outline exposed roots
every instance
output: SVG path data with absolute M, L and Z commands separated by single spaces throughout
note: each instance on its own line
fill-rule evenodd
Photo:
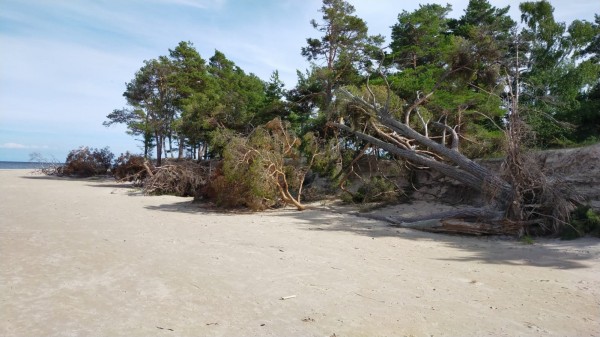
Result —
M 519 150 L 510 148 L 503 169 L 503 174 L 506 180 L 510 182 L 512 187 L 512 199 L 507 209 L 506 219 L 523 224 L 521 231 L 525 233 L 544 234 L 558 234 L 563 227 L 569 225 L 571 212 L 578 206 L 581 199 L 571 187 L 560 178 L 549 179 L 542 171 L 540 164 L 531 156 L 525 155 Z
M 536 234 L 558 234 L 564 226 L 568 226 L 570 222 L 570 215 L 582 199 L 563 180 L 556 178 L 551 180 L 543 173 L 540 163 L 530 154 L 524 153 L 522 144 L 523 140 L 530 132 L 527 125 L 519 117 L 517 112 L 510 115 L 510 126 L 507 133 L 506 159 L 502 168 L 504 179 L 512 186 L 512 194 L 507 209 L 506 218 L 511 221 L 523 224 L 520 234 L 532 232 Z M 519 111 L 515 106 L 513 112 Z

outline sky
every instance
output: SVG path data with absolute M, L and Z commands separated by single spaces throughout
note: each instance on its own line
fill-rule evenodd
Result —
M 141 153 L 141 142 L 126 134 L 123 126 L 104 127 L 102 123 L 111 111 L 127 106 L 123 94 L 125 83 L 131 80 L 144 61 L 165 55 L 181 41 L 191 41 L 204 59 L 210 58 L 217 49 L 248 73 L 253 73 L 266 81 L 276 69 L 288 89 L 296 84 L 296 70 L 304 71 L 310 64 L 299 54 L 308 37 L 319 38 L 320 34 L 309 23 L 311 19 L 320 20 L 322 0 L 0 0 L 0 161 L 29 161 L 30 153 L 38 153 L 50 160 L 63 161 L 70 150 L 83 146 L 98 148 L 109 147 L 117 156 L 126 151 Z M 356 9 L 356 15 L 367 22 L 370 34 L 382 34 L 389 43 L 390 27 L 396 23 L 398 14 L 405 10 L 410 12 L 418 7 L 419 0 L 348 0 Z M 596 0 L 552 0 L 557 21 L 570 22 L 575 19 L 594 20 L 594 13 L 600 13 L 600 3 Z M 451 17 L 461 17 L 469 0 L 448 1 L 424 0 L 419 3 L 452 3 Z M 489 0 L 496 7 L 511 6 L 511 15 L 518 22 L 518 1 Z

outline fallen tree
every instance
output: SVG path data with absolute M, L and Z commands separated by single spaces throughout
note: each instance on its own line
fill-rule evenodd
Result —
M 306 176 L 320 152 L 318 140 L 310 133 L 305 135 L 302 139 L 289 130 L 289 126 L 279 118 L 275 118 L 267 123 L 256 128 L 247 136 L 235 136 L 230 138 L 224 150 L 223 164 L 219 174 L 212 179 L 211 185 L 217 204 L 227 207 L 245 206 L 255 210 L 262 210 L 278 204 L 292 205 L 301 211 L 306 208 L 301 199 Z M 306 159 L 302 157 L 301 145 L 307 155 Z
M 367 83 L 368 98 L 357 95 L 346 89 L 338 90 L 339 98 L 346 101 L 353 111 L 359 111 L 361 115 L 360 124 L 351 126 L 341 122 L 329 122 L 330 126 L 354 135 L 360 139 L 403 159 L 422 167 L 433 169 L 481 193 L 487 201 L 487 206 L 478 212 L 477 216 L 466 214 L 433 214 L 421 219 L 385 219 L 398 226 L 428 230 L 437 232 L 483 234 L 521 234 L 531 232 L 558 233 L 563 226 L 569 226 L 569 215 L 578 203 L 576 195 L 558 179 L 551 180 L 544 175 L 538 165 L 523 153 L 522 139 L 525 126 L 518 113 L 518 94 L 511 92 L 509 103 L 509 120 L 505 129 L 507 157 L 503 165 L 503 173 L 497 174 L 460 153 L 458 143 L 460 138 L 453 127 L 436 122 L 430 123 L 419 117 L 424 134 L 419 132 L 409 123 L 411 114 L 418 114 L 418 108 L 426 102 L 434 93 L 435 89 L 428 94 L 420 97 L 401 113 L 392 114 L 390 107 L 391 92 L 388 85 L 386 102 L 382 104 L 378 102 Z M 451 135 L 452 143 L 448 145 L 433 139 L 427 131 L 429 126 L 439 127 Z M 397 115 L 404 116 L 403 121 Z

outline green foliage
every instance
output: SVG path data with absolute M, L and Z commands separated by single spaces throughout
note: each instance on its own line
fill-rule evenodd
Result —
M 458 48 L 455 57 L 455 64 L 469 64 L 470 81 L 474 88 L 479 88 L 475 91 L 484 90 L 489 93 L 502 94 L 502 87 L 498 86 L 499 80 L 503 75 L 503 68 L 514 55 L 514 48 L 511 48 L 514 31 L 516 24 L 508 14 L 510 7 L 498 8 L 494 7 L 486 0 L 470 0 L 463 16 L 459 19 L 450 19 L 448 24 L 455 37 L 455 42 Z
M 577 142 L 581 142 L 600 141 L 600 81 L 588 92 L 581 95 L 579 99 L 580 105 L 571 115 L 569 121 L 577 126 L 572 134 L 572 138 Z
M 72 176 L 87 177 L 107 174 L 111 166 L 114 155 L 108 147 L 101 149 L 91 148 L 82 146 L 69 152 L 62 170 L 62 174 Z
M 569 25 L 555 20 L 553 14 L 554 9 L 548 1 L 525 2 L 520 5 L 522 14 L 521 19 L 528 26 L 520 33 L 521 48 L 527 58 L 522 63 L 525 67 L 521 76 L 524 83 L 521 101 L 533 130 L 536 134 L 536 146 L 543 148 L 568 144 L 577 139 L 577 134 L 573 132 L 587 88 L 597 85 L 600 74 L 600 64 L 594 61 L 597 51 L 594 46 L 600 33 L 598 22 L 594 23 L 576 20 Z
M 352 201 L 358 203 L 383 202 L 394 202 L 398 200 L 400 194 L 396 185 L 389 180 L 379 176 L 375 176 L 365 183 L 360 186 L 357 191 L 352 197 Z
M 247 136 L 236 135 L 229 138 L 223 150 L 223 159 L 222 176 L 218 176 L 214 179 L 213 186 L 218 204 L 225 207 L 234 207 L 245 206 L 255 210 L 261 210 L 282 203 L 292 203 L 299 209 L 304 209 L 300 202 L 300 195 L 306 174 L 313 163 L 313 159 L 319 155 L 316 144 L 310 144 L 314 137 L 304 136 L 307 143 L 304 147 L 312 153 L 305 163 L 300 150 L 303 142 L 289 130 L 289 125 L 277 118 L 256 128 Z
M 206 62 L 195 49 L 191 42 L 180 42 L 176 48 L 169 51 L 169 60 L 172 65 L 172 71 L 168 79 L 169 84 L 177 93 L 174 102 L 176 113 L 171 124 L 171 130 L 178 135 L 180 148 L 186 144 L 194 148 L 207 142 L 207 116 L 218 104 L 218 93 L 214 79 L 208 74 Z
M 503 150 L 508 109 L 506 88 L 517 86 L 509 81 L 520 71 L 521 111 L 535 135 L 533 144 L 539 147 L 569 146 L 580 142 L 598 140 L 600 136 L 600 16 L 596 15 L 595 22 L 575 21 L 568 25 L 555 20 L 549 1 L 524 2 L 520 5 L 524 27 L 520 32 L 508 14 L 510 7 L 496 8 L 486 0 L 471 0 L 460 19 L 448 19 L 451 5 L 426 4 L 411 12 L 403 11 L 391 29 L 392 40 L 387 55 L 382 54 L 383 37 L 369 35 L 366 22 L 355 15 L 355 8 L 345 0 L 322 0 L 321 19 L 310 22 L 321 36 L 307 39 L 301 53 L 311 64 L 306 72 L 298 72 L 298 83 L 287 91 L 276 70 L 267 82 L 246 72 L 218 50 L 207 60 L 203 59 L 190 42 L 181 42 L 165 56 L 146 61 L 125 88 L 128 107 L 115 110 L 107 116 L 106 126 L 118 123 L 125 124 L 130 134 L 144 141 L 145 157 L 156 147 L 160 165 L 165 139 L 176 139 L 180 148 L 205 149 L 209 157 L 223 158 L 222 175 L 215 180 L 221 204 L 232 206 L 243 204 L 258 209 L 281 203 L 281 186 L 295 197 L 309 166 L 324 177 L 340 177 L 340 170 L 353 159 L 352 155 L 367 144 L 352 138 L 342 139 L 326 123 L 334 121 L 375 134 L 376 119 L 354 104 L 338 98 L 342 88 L 363 99 L 389 105 L 393 117 L 449 147 L 454 131 L 459 135 L 459 151 L 470 157 L 488 157 Z M 363 200 L 392 195 L 383 181 L 375 180 L 365 185 L 357 198 Z M 139 158 L 127 154 L 119 158 L 119 164 L 139 168 Z M 399 139 L 399 145 L 411 149 L 415 144 L 411 139 Z M 381 74 L 374 71 L 374 62 L 384 60 Z M 518 49 L 520 65 L 515 64 Z
M 301 149 L 302 153 L 305 158 L 313 158 L 314 160 L 311 170 L 323 177 L 330 179 L 334 179 L 339 173 L 341 169 L 340 147 L 339 147 L 337 139 L 333 138 L 326 140 L 319 138 L 315 133 L 309 132 L 303 136 L 303 140 Z
M 510 31 L 516 24 L 508 14 L 510 7 L 498 8 L 494 7 L 486 0 L 470 0 L 463 16 L 457 20 L 450 20 L 449 24 L 454 34 L 468 38 L 475 36 L 478 29 L 486 29 L 495 38 L 507 39 L 510 35 Z
M 411 110 L 410 119 L 400 114 L 401 121 L 404 117 L 412 128 L 431 137 L 436 137 L 445 144 L 451 144 L 450 133 L 441 124 L 451 128 L 459 135 L 459 150 L 468 156 L 486 156 L 500 151 L 502 142 L 503 117 L 506 113 L 502 99 L 504 86 L 500 84 L 501 66 L 509 53 L 509 36 L 514 23 L 507 14 L 508 8 L 500 9 L 493 7 L 485 0 L 471 0 L 463 17 L 458 20 L 446 18 L 451 6 L 425 5 L 412 12 L 405 11 L 398 16 L 398 23 L 392 27 L 392 52 L 388 59 L 399 71 L 388 77 L 391 88 L 405 103 L 404 110 L 416 101 L 421 102 L 417 108 Z
M 172 64 L 167 57 L 162 56 L 157 59 L 144 61 L 144 65 L 135 75 L 134 79 L 126 84 L 126 90 L 123 94 L 132 109 L 116 110 L 110 115 L 108 125 L 112 123 L 125 123 L 132 132 L 144 133 L 145 154 L 148 155 L 148 148 L 151 141 L 150 135 L 151 133 L 155 141 L 157 152 L 157 165 L 160 166 L 163 153 L 163 141 L 172 133 L 172 124 L 176 116 L 175 106 L 177 99 L 177 91 L 169 82 L 173 72 Z
M 534 239 L 530 236 L 529 235 L 525 235 L 520 238 L 520 239 L 523 244 L 529 245 L 533 245 L 535 243 Z
M 289 119 L 290 112 L 288 108 L 289 103 L 282 100 L 288 94 L 284 87 L 285 85 L 280 79 L 278 71 L 274 71 L 271 76 L 268 82 L 264 84 L 265 86 L 265 98 L 264 105 L 261 110 L 260 114 L 257 114 L 256 120 L 258 124 L 263 124 L 277 117 L 284 119 Z
M 247 135 L 254 126 L 265 122 L 277 116 L 283 117 L 289 114 L 287 106 L 282 99 L 286 93 L 276 71 L 270 81 L 266 83 L 253 74 L 247 74 L 221 52 L 217 50 L 207 63 L 196 50 L 191 42 L 180 42 L 175 48 L 169 51 L 169 55 L 146 61 L 130 82 L 126 84 L 125 96 L 130 107 L 116 110 L 107 116 L 106 126 L 116 123 L 125 124 L 132 135 L 144 135 L 145 156 L 148 156 L 152 146 L 156 146 L 159 166 L 163 152 L 162 145 L 165 140 L 177 139 L 181 155 L 185 145 L 193 149 L 208 148 L 212 141 L 212 135 L 215 130 L 224 128 Z M 213 156 L 221 156 L 220 148 L 208 150 Z
M 218 175 L 212 179 L 211 184 L 215 194 L 216 203 L 221 207 L 228 208 L 233 208 L 245 206 L 254 210 L 261 210 L 273 206 L 276 195 L 275 187 L 270 185 L 264 171 L 257 169 L 260 163 L 245 157 L 252 154 L 247 152 L 249 139 L 237 136 L 230 139 L 223 152 L 223 160 L 222 175 Z
M 470 158 L 482 158 L 501 155 L 504 151 L 505 135 L 502 130 L 488 128 L 479 124 L 474 123 L 469 125 L 467 129 L 463 132 L 469 136 L 462 141 L 460 146 L 461 152 Z
M 142 136 L 142 140 L 144 147 L 144 157 L 148 158 L 155 146 L 154 137 L 154 130 L 152 126 L 149 122 L 148 116 L 143 109 L 135 108 L 124 108 L 122 109 L 116 109 L 107 116 L 107 121 L 103 122 L 104 126 L 108 127 L 114 124 L 125 124 L 127 128 L 127 133 L 134 136 Z
M 355 9 L 351 4 L 343 0 L 324 0 L 320 12 L 324 14 L 320 23 L 315 20 L 310 21 L 313 27 L 323 34 L 319 39 L 313 38 L 307 38 L 307 46 L 302 48 L 301 53 L 309 61 L 323 61 L 324 66 L 318 68 L 313 62 L 312 80 L 318 83 L 321 90 L 319 94 L 320 98 L 317 103 L 322 113 L 327 111 L 334 99 L 333 92 L 341 86 L 356 83 L 361 80 L 359 74 L 360 69 L 371 66 L 371 58 L 377 54 L 380 46 L 383 42 L 383 36 L 369 36 L 367 24 L 361 19 L 354 15 Z
M 398 15 L 398 22 L 392 27 L 391 60 L 399 69 L 411 69 L 416 71 L 419 67 L 438 68 L 444 65 L 444 58 L 452 47 L 452 40 L 449 35 L 445 34 L 448 30 L 448 20 L 446 17 L 451 10 L 451 5 L 443 6 L 436 4 L 429 4 L 427 5 L 420 5 L 418 9 L 411 13 L 404 11 Z
M 265 85 L 255 74 L 247 74 L 233 62 L 227 59 L 224 54 L 216 50 L 214 56 L 210 58 L 208 70 L 215 80 L 218 87 L 218 99 L 219 105 L 210 114 L 211 124 L 215 127 L 223 127 L 246 134 L 250 132 L 252 128 L 252 124 L 258 124 L 258 119 L 255 118 L 258 113 L 261 112 L 266 101 Z
M 571 213 L 571 224 L 564 226 L 561 234 L 561 238 L 566 240 L 578 238 L 588 234 L 593 236 L 600 237 L 600 214 L 596 213 L 590 206 L 580 206 Z

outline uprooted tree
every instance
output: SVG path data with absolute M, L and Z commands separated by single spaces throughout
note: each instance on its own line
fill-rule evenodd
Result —
M 361 140 L 419 167 L 427 167 L 482 193 L 487 201 L 487 207 L 465 211 L 461 213 L 432 215 L 425 219 L 403 219 L 403 226 L 419 226 L 438 231 L 469 233 L 512 233 L 540 229 L 546 232 L 555 232 L 569 223 L 569 215 L 578 200 L 560 180 L 545 177 L 538 165 L 526 154 L 523 140 L 529 136 L 529 130 L 520 111 L 524 106 L 519 100 L 519 92 L 529 87 L 520 83 L 520 77 L 524 74 L 529 86 L 531 69 L 526 66 L 534 61 L 531 51 L 533 47 L 526 33 L 516 31 L 516 24 L 507 14 L 508 8 L 495 8 L 485 1 L 471 1 L 462 19 L 453 21 L 446 18 L 451 6 L 425 5 L 413 12 L 404 12 L 399 15 L 397 24 L 392 27 L 392 42 L 389 50 L 382 58 L 377 72 L 366 71 L 372 75 L 358 87 L 347 86 L 338 88 L 336 95 L 336 109 L 330 116 L 330 126 L 354 135 Z M 469 158 L 493 153 L 501 148 L 506 157 L 502 172 L 496 173 Z M 547 97 L 529 97 L 528 100 L 546 101 Z M 364 145 L 356 143 L 358 148 Z
M 470 159 L 459 151 L 460 136 L 456 131 L 458 127 L 424 119 L 418 110 L 436 93 L 437 84 L 430 92 L 419 95 L 412 104 L 399 104 L 400 99 L 394 95 L 387 84 L 385 100 L 381 100 L 368 83 L 363 95 L 344 88 L 338 91 L 339 98 L 346 104 L 345 109 L 350 112 L 350 122 L 329 122 L 332 126 L 352 134 L 364 141 L 412 163 L 435 170 L 481 193 L 488 199 L 488 207 L 433 215 L 418 219 L 391 220 L 402 226 L 436 231 L 481 234 L 520 233 L 536 228 L 546 232 L 558 232 L 561 227 L 568 224 L 570 214 L 578 200 L 567 186 L 559 181 L 546 178 L 537 164 L 530 157 L 525 155 L 522 139 L 527 132 L 519 112 L 519 80 L 517 72 L 515 76 L 506 76 L 508 94 L 504 100 L 507 111 L 507 120 L 504 128 L 506 155 L 502 173 L 498 174 Z M 441 133 L 430 132 L 430 127 L 439 128 Z M 444 78 L 455 70 L 448 70 Z M 448 137 L 451 141 L 445 144 Z
M 244 205 L 255 210 L 265 209 L 279 202 L 293 205 L 299 210 L 305 209 L 301 199 L 305 178 L 320 152 L 317 139 L 310 133 L 306 134 L 302 139 L 289 130 L 289 126 L 278 117 L 263 125 L 256 128 L 247 137 L 237 136 L 230 137 L 224 150 L 222 173 L 214 178 L 212 183 L 218 203 L 227 206 L 239 206 Z M 301 147 L 308 153 L 308 158 L 303 157 Z

